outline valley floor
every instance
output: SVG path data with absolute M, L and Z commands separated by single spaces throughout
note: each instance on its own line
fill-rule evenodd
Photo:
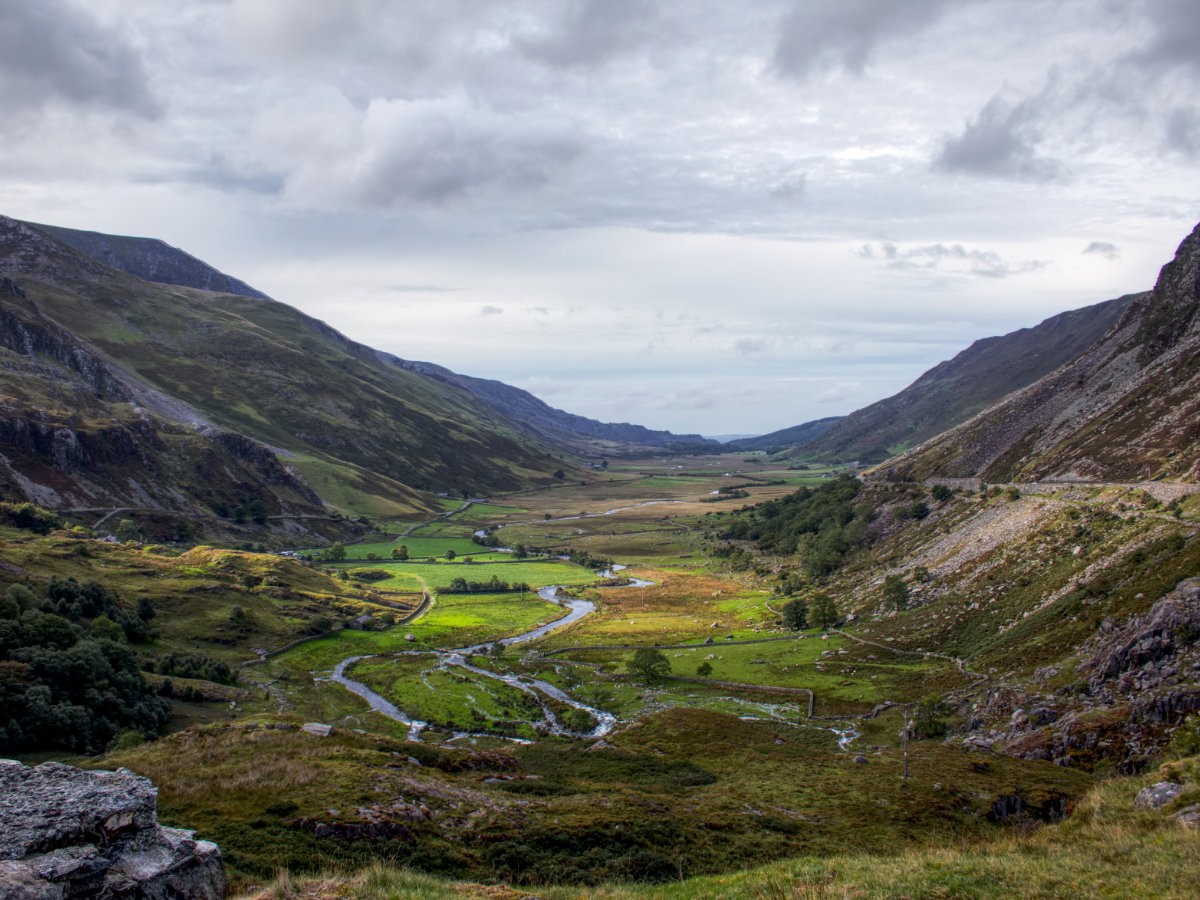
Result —
M 1015 722 L 1035 707 L 1067 714 L 1072 667 L 1099 618 L 1143 611 L 1193 565 L 1191 537 L 1162 559 L 1153 556 L 1170 529 L 1195 532 L 1193 505 L 1177 514 L 1128 494 L 1113 502 L 1099 486 L 1050 494 L 955 495 L 911 522 L 893 514 L 929 493 L 925 486 L 889 486 L 874 523 L 882 535 L 870 550 L 812 588 L 832 593 L 848 622 L 843 627 L 785 631 L 777 585 L 792 563 L 782 558 L 715 555 L 716 514 L 830 481 L 831 472 L 775 465 L 762 455 L 631 460 L 578 483 L 473 503 L 426 523 L 400 523 L 372 542 L 347 547 L 346 559 L 265 572 L 240 602 L 262 623 L 280 621 L 275 637 L 230 631 L 215 606 L 206 632 L 192 610 L 191 646 L 241 666 L 227 702 L 178 704 L 175 734 L 111 753 L 91 765 L 129 767 L 159 785 L 161 818 L 219 842 L 242 890 L 261 897 L 538 896 L 1117 896 L 1138 883 L 1123 860 L 1152 872 L 1158 896 L 1185 896 L 1198 862 L 1197 837 L 1160 815 L 1131 811 L 1132 782 L 1100 783 L 1105 764 L 1002 752 Z M 1100 561 L 1104 548 L 1132 535 L 1164 582 L 1151 598 L 1117 578 L 1105 590 L 1076 596 L 1062 586 L 1116 575 Z M 322 604 L 344 616 L 368 612 L 368 624 L 291 644 L 282 622 Z M 881 602 L 885 573 L 908 574 L 920 564 L 907 610 Z M 936 715 L 956 739 L 902 740 L 907 721 Z M 1011 654 L 1031 616 L 1054 616 L 1023 659 Z M 256 563 L 190 552 L 195 576 Z M 647 678 L 633 664 L 637 650 L 659 652 L 666 670 Z M 548 631 L 568 599 L 587 613 Z M 969 751 L 963 737 L 987 732 L 989 750 Z M 309 572 L 303 593 L 283 581 L 285 572 Z M 1171 777 L 1194 786 L 1195 768 L 1180 764 Z M 301 728 L 307 722 L 331 726 L 326 737 Z

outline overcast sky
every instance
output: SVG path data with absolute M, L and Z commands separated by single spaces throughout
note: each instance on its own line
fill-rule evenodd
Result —
M 977 338 L 1033 324 L 1062 311 L 1146 288 L 1200 216 L 1200 2 L 1184 0 L 116 0 L 0 0 L 0 212 L 33 221 L 162 238 L 372 346 L 527 388 L 553 405 L 597 418 L 705 434 L 763 432 L 853 410 L 892 393 Z

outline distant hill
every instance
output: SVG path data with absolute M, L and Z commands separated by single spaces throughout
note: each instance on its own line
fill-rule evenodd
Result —
M 770 453 L 790 449 L 801 450 L 827 433 L 843 419 L 835 416 L 815 420 L 760 436 L 734 440 L 727 443 L 728 448 L 743 451 L 762 451 Z
M 1163 478 L 1197 481 L 1200 477 L 1200 230 L 1199 225 L 1180 245 L 1174 259 L 1163 267 L 1152 292 L 1131 297 L 1116 327 L 1066 364 L 958 426 L 880 467 L 879 477 L 906 480 L 938 476 L 982 477 L 987 480 L 1139 480 Z
M 148 281 L 253 297 L 266 298 L 265 294 L 251 287 L 244 282 L 223 273 L 185 252 L 158 239 L 111 235 L 36 223 L 27 222 L 95 260 Z
M 948 361 L 938 364 L 901 392 L 848 415 L 828 431 L 802 448 L 805 456 L 826 461 L 876 463 L 956 426 L 1015 390 L 1027 386 L 1092 347 L 1120 318 L 1137 297 L 1131 295 L 1056 315 L 1031 328 L 1023 328 L 1005 335 L 980 339 Z
M 408 370 L 446 381 L 468 391 L 505 416 L 524 425 L 563 449 L 588 454 L 604 453 L 621 454 L 650 450 L 692 451 L 715 450 L 721 448 L 719 442 L 694 434 L 679 435 L 668 431 L 659 431 L 628 423 L 605 423 L 554 408 L 530 393 L 502 382 L 462 375 L 435 364 L 402 360 L 397 357 L 389 357 L 398 365 Z

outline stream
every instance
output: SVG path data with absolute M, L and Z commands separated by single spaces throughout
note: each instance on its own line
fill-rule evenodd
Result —
M 582 703 L 548 682 L 526 676 L 509 675 L 490 671 L 472 664 L 468 657 L 486 652 L 494 643 L 509 646 L 536 640 L 581 619 L 595 610 L 595 604 L 587 600 L 560 596 L 556 585 L 538 590 L 539 597 L 569 610 L 565 616 L 516 636 L 445 651 L 410 651 L 414 654 L 436 654 L 439 658 L 439 668 L 460 667 L 476 675 L 498 681 L 537 699 L 543 711 L 542 727 L 550 734 L 592 739 L 602 737 L 610 732 L 618 721 L 615 715 Z M 346 668 L 371 656 L 349 656 L 337 664 L 330 679 L 365 700 L 374 711 L 408 726 L 407 740 L 418 741 L 428 723 L 413 718 L 364 684 L 345 675 Z M 559 703 L 587 713 L 598 723 L 588 732 L 572 731 L 561 724 L 543 698 L 549 698 Z M 457 732 L 449 740 L 467 737 L 504 737 L 496 735 Z M 602 577 L 611 577 L 624 566 L 614 566 L 606 573 L 600 573 Z M 629 586 L 648 586 L 651 582 L 634 579 Z

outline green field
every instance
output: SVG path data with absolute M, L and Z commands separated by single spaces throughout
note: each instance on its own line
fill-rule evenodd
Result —
M 521 690 L 460 668 L 438 669 L 436 658 L 424 655 L 392 655 L 358 662 L 348 674 L 386 697 L 412 717 L 445 729 L 478 732 L 490 732 L 529 739 L 538 735 L 529 722 L 541 720 L 542 715 L 539 702 Z
M 460 536 L 432 537 L 414 535 L 406 538 L 398 538 L 392 541 L 355 544 L 346 546 L 347 560 L 361 561 L 367 559 L 368 554 L 373 553 L 380 557 L 382 561 L 390 561 L 393 550 L 403 545 L 408 549 L 410 559 L 437 558 L 443 557 L 448 550 L 452 550 L 459 556 L 468 555 L 479 557 L 506 558 L 508 555 L 475 543 L 468 538 Z M 419 534 L 424 535 L 426 531 L 422 530 Z
M 534 590 L 549 585 L 586 585 L 596 581 L 596 576 L 590 571 L 560 560 L 516 560 L 503 554 L 498 562 L 465 562 L 460 559 L 449 561 L 440 559 L 432 563 L 415 561 L 403 562 L 371 562 L 364 565 L 350 565 L 346 568 L 376 568 L 395 573 L 395 577 L 372 583 L 376 586 L 389 589 L 405 589 L 401 586 L 415 577 L 424 581 L 431 590 L 444 590 L 456 577 L 472 581 L 489 581 L 493 576 L 510 584 L 524 582 Z

